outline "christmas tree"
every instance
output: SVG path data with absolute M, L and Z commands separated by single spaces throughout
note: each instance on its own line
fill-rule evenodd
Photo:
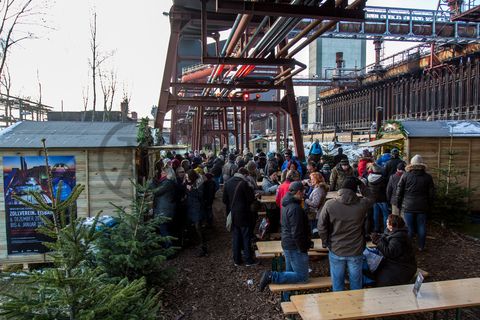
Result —
M 51 237 L 54 241 L 44 244 L 51 249 L 54 260 L 53 267 L 27 273 L 21 277 L 16 277 L 14 281 L 15 293 L 3 294 L 0 306 L 0 314 L 7 319 L 68 319 L 72 320 L 89 319 L 155 319 L 159 306 L 159 295 L 147 290 L 145 279 L 141 278 L 131 281 L 125 278 L 114 281 L 98 267 L 92 265 L 96 250 L 94 244 L 100 233 L 96 231 L 98 215 L 91 226 L 85 224 L 83 219 L 76 219 L 74 209 L 74 204 L 85 187 L 77 185 L 65 201 L 60 199 L 62 184 L 58 186 L 56 194 L 53 194 L 52 177 L 48 162 L 48 154 L 45 144 L 45 140 L 42 140 L 46 163 L 48 182 L 48 194 L 50 204 L 34 192 L 29 193 L 36 201 L 29 202 L 17 197 L 16 199 L 26 205 L 37 210 L 48 211 L 52 212 L 52 219 L 42 217 L 44 225 L 39 231 Z

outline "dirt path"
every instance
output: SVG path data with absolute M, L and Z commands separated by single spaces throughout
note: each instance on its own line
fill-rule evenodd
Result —
M 197 257 L 198 249 L 194 248 L 188 248 L 184 250 L 174 259 L 170 260 L 168 264 L 176 269 L 176 277 L 165 290 L 164 296 L 164 311 L 162 316 L 166 319 L 284 319 L 280 309 L 280 300 L 278 295 L 270 293 L 267 288 L 263 294 L 259 292 L 257 287 L 261 272 L 270 268 L 270 261 L 266 260 L 256 267 L 234 267 L 231 255 L 231 235 L 225 229 L 225 209 L 220 199 L 222 194 L 218 193 L 214 205 L 214 213 L 216 220 L 216 228 L 208 234 L 209 257 Z M 433 225 L 428 228 L 427 251 L 417 255 L 419 267 L 431 273 L 429 281 L 444 280 L 471 277 L 480 277 L 480 243 L 455 234 Z M 328 264 L 326 259 L 311 262 L 314 276 L 323 275 L 328 275 Z M 467 309 L 463 314 L 463 319 L 480 320 L 480 309 Z M 431 314 L 394 317 L 390 319 L 431 319 Z M 440 319 L 453 319 L 455 315 L 451 312 L 440 314 Z M 254 286 L 247 285 L 248 279 L 253 280 Z

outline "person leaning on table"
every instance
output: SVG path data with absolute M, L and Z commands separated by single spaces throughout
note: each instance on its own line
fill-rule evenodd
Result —
M 289 185 L 289 190 L 282 201 L 283 208 L 282 215 L 282 222 L 281 243 L 285 258 L 286 272 L 277 272 L 267 271 L 263 273 L 260 282 L 260 291 L 263 291 L 269 283 L 283 284 L 288 283 L 300 283 L 308 281 L 309 272 L 308 271 L 308 251 L 311 246 L 310 229 L 307 215 L 300 205 L 303 198 L 303 192 L 304 188 L 302 182 L 296 181 Z M 288 302 L 290 293 L 284 291 L 284 300 Z
M 333 291 L 343 291 L 345 287 L 345 272 L 348 267 L 350 289 L 354 290 L 362 288 L 362 274 L 363 254 L 366 244 L 363 229 L 368 210 L 372 206 L 374 201 L 365 185 L 358 178 L 352 177 L 346 177 L 338 193 L 339 197 L 326 202 L 320 214 L 317 228 L 323 246 L 329 248 L 329 260 Z M 356 193 L 359 187 L 364 197 L 360 199 Z

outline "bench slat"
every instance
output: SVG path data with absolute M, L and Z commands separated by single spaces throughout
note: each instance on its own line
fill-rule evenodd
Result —
M 286 315 L 291 315 L 298 314 L 298 312 L 293 302 L 288 301 L 290 302 L 281 302 L 281 306 L 282 312 Z
M 304 283 L 288 284 L 273 284 L 273 283 L 269 285 L 271 292 L 296 291 L 303 290 L 307 290 L 325 288 L 329 288 L 332 286 L 331 277 L 315 277 L 313 278 L 309 278 L 308 282 Z
M 255 255 L 257 259 L 272 259 L 276 256 L 273 254 L 262 254 L 257 250 L 255 250 Z

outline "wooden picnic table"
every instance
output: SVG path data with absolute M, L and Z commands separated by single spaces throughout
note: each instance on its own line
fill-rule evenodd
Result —
M 262 254 L 269 254 L 280 255 L 283 253 L 283 249 L 281 245 L 281 241 L 259 241 L 256 243 L 259 253 Z M 328 249 L 322 247 L 322 243 L 321 239 L 313 239 L 314 245 L 314 246 L 310 251 L 324 252 L 328 252 Z
M 261 199 L 258 200 L 262 203 L 268 203 L 268 204 L 272 203 L 276 203 L 276 195 L 263 195 L 262 194 Z
M 423 283 L 417 298 L 412 291 L 413 284 L 406 285 L 345 291 L 291 296 L 291 300 L 303 320 L 357 319 L 373 318 L 447 309 L 462 308 L 480 305 L 480 278 L 465 279 Z M 456 315 L 460 315 L 458 310 Z
M 283 253 L 283 249 L 281 245 L 281 240 L 277 240 L 275 241 L 259 241 L 256 243 L 258 250 L 260 254 L 271 254 L 280 255 Z M 324 252 L 328 252 L 328 248 L 323 248 L 321 239 L 313 239 L 314 245 L 310 250 L 311 251 Z M 376 246 L 373 243 L 369 242 L 367 244 L 368 247 L 372 247 Z

